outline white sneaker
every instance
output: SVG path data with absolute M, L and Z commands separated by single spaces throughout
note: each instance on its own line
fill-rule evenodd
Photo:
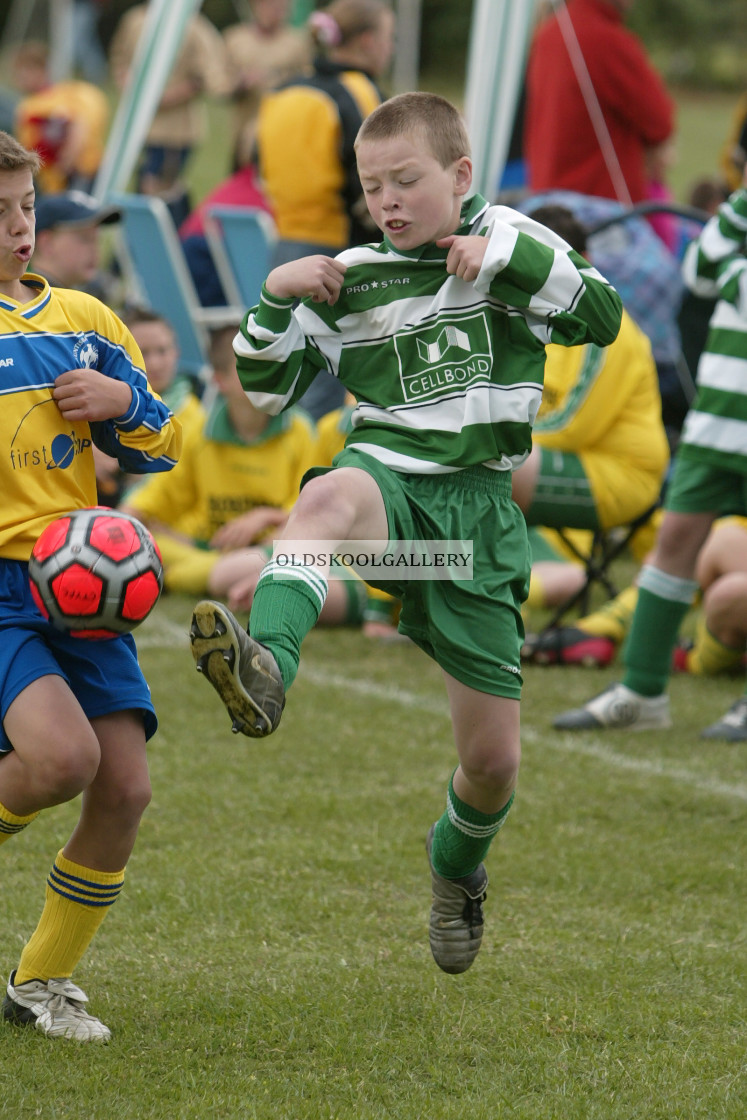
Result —
M 52 978 L 47 981 L 31 980 L 19 985 L 14 985 L 15 971 L 10 976 L 1 1012 L 5 1019 L 18 1025 L 31 1025 L 49 1037 L 68 1038 L 83 1042 L 107 1042 L 111 1036 L 110 1029 L 84 1009 L 88 996 L 68 978 Z
M 560 730 L 581 730 L 605 728 L 625 728 L 636 731 L 663 729 L 671 727 L 669 698 L 667 694 L 651 697 L 642 696 L 620 683 L 615 683 L 581 707 L 564 712 L 553 720 L 553 727 Z
M 702 731 L 701 738 L 718 739 L 735 742 L 747 740 L 747 697 L 742 696 L 735 702 L 722 718 Z

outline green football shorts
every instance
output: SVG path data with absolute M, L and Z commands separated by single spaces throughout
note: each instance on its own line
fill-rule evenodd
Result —
M 311 469 L 304 480 L 344 466 L 365 470 L 378 484 L 386 509 L 390 541 L 473 541 L 473 579 L 434 580 L 400 578 L 369 582 L 402 600 L 399 628 L 455 679 L 478 691 L 514 699 L 520 698 L 522 680 L 519 655 L 525 634 L 520 610 L 529 588 L 530 556 L 525 520 L 511 497 L 511 474 L 479 466 L 445 474 L 421 475 L 397 473 L 363 452 L 346 448 L 334 458 L 332 467 Z
M 526 516 L 527 524 L 563 528 L 570 526 L 580 529 L 598 530 L 600 526 L 596 504 L 584 466 L 577 454 L 540 447 L 541 462 L 532 504 Z
M 704 461 L 698 454 L 697 447 L 690 451 L 684 444 L 676 453 L 672 475 L 666 490 L 664 504 L 665 510 L 680 513 L 713 513 L 719 516 L 734 514 L 747 516 L 747 475 L 728 471 Z

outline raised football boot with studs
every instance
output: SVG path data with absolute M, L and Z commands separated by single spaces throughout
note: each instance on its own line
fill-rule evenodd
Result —
M 747 697 L 743 696 L 736 701 L 720 720 L 701 731 L 701 738 L 738 742 L 747 740 Z
M 484 923 L 482 905 L 485 899 L 488 880 L 486 869 L 482 863 L 469 875 L 454 879 L 447 879 L 434 870 L 431 860 L 431 852 L 435 823 L 428 832 L 426 847 L 432 878 L 432 903 L 429 927 L 430 946 L 434 960 L 443 971 L 450 974 L 458 974 L 466 971 L 473 964 L 481 945 Z
M 14 971 L 10 977 L 2 1009 L 3 1018 L 16 1025 L 31 1026 L 52 1038 L 65 1038 L 83 1042 L 108 1042 L 111 1036 L 110 1029 L 85 1009 L 87 998 L 84 992 L 68 978 L 54 978 L 44 981 L 34 979 L 18 985 L 14 985 L 15 975 Z
M 192 653 L 198 671 L 204 675 L 220 696 L 231 717 L 233 732 L 257 738 L 269 735 L 278 726 L 285 703 L 285 689 L 276 661 L 269 650 L 251 637 L 226 607 L 214 601 L 201 601 L 194 609 L 190 632 Z
M 631 690 L 620 682 L 610 686 L 582 707 L 564 712 L 554 720 L 552 726 L 560 730 L 587 730 L 607 728 L 618 728 L 636 731 L 665 729 L 671 726 L 669 698 L 666 694 L 654 697 L 646 697 Z

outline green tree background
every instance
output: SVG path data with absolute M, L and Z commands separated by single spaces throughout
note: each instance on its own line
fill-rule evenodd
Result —
M 636 0 L 626 22 L 642 39 L 667 81 L 674 85 L 696 89 L 715 89 L 740 90 L 747 86 L 747 23 L 744 0 Z M 438 75 L 457 86 L 463 82 L 468 48 L 470 23 L 474 5 L 472 0 L 422 0 L 421 70 L 425 76 Z M 246 3 L 239 0 L 204 0 L 202 10 L 220 29 L 238 20 L 246 9 Z M 103 41 L 107 46 L 121 14 L 139 0 L 111 0 L 102 7 L 100 29 Z M 299 20 L 314 7 L 324 6 L 317 0 L 294 0 Z M 0 0 L 0 36 L 12 6 L 10 0 Z M 41 29 L 35 20 L 35 33 L 41 35 Z

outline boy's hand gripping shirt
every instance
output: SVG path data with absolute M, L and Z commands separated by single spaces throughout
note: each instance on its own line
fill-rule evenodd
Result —
M 0 295 L 0 440 L 3 444 L 2 473 L 3 504 L 0 519 L 0 557 L 26 561 L 36 539 L 49 522 L 72 509 L 98 504 L 92 443 L 118 460 L 124 471 L 144 473 L 171 469 L 180 453 L 181 429 L 166 406 L 148 387 L 142 356 L 127 328 L 105 305 L 83 292 L 51 287 L 41 277 L 29 274 L 23 282 L 40 289 L 36 299 L 21 304 Z M 132 391 L 131 405 L 126 414 L 103 422 L 72 421 L 65 419 L 52 395 L 55 379 L 67 370 L 90 368 L 128 384 Z
M 398 251 L 387 241 L 344 251 L 337 258 L 348 267 L 339 298 L 333 306 L 304 301 L 293 311 L 293 300 L 281 299 L 264 290 L 259 305 L 248 313 L 234 344 L 240 378 L 254 405 L 274 414 L 298 400 L 321 369 L 338 377 L 358 400 L 347 445 L 364 451 L 393 469 L 413 473 L 443 473 L 481 464 L 500 470 L 515 469 L 531 449 L 531 430 L 541 399 L 546 345 L 551 342 L 569 345 L 592 342 L 605 347 L 616 337 L 622 313 L 619 296 L 593 267 L 544 226 L 507 207 L 491 206 L 475 195 L 463 205 L 460 235 L 479 234 L 489 239 L 483 265 L 473 284 L 445 272 L 447 250 L 430 243 L 408 252 Z

